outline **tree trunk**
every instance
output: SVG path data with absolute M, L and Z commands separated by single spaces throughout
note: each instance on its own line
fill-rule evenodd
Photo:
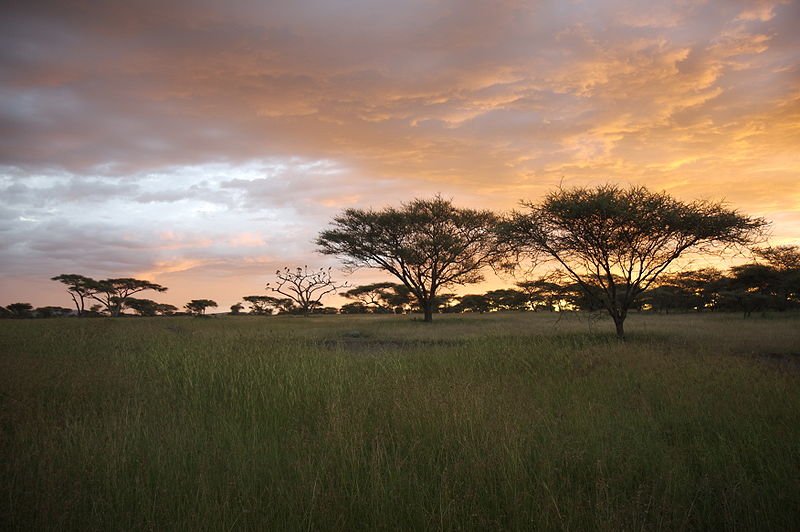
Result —
M 423 304 L 424 318 L 424 322 L 432 322 L 432 303 L 428 302 L 428 303 Z
M 617 338 L 621 340 L 625 340 L 624 327 L 624 318 L 619 317 L 615 316 L 614 321 L 616 329 Z

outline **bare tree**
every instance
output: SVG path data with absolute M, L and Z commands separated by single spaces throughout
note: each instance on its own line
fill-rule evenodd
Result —
M 322 297 L 339 289 L 347 286 L 347 283 L 338 284 L 332 279 L 331 268 L 321 268 L 317 270 L 309 270 L 307 266 L 291 269 L 287 267 L 276 271 L 277 282 L 271 287 L 272 283 L 267 283 L 266 289 L 282 295 L 297 304 L 300 312 L 304 315 L 309 315 L 314 308 L 320 306 Z

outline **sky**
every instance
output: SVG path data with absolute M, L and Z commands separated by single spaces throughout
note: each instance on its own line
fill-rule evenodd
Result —
M 348 207 L 383 207 L 439 193 L 461 206 L 510 211 L 522 200 L 538 200 L 558 186 L 644 185 L 685 200 L 710 199 L 772 221 L 772 244 L 800 243 L 800 0 L 560 1 L 471 0 L 125 1 L 4 1 L 0 21 L 0 304 L 71 305 L 65 290 L 48 278 L 66 272 L 98 278 L 135 276 L 170 287 L 165 294 L 140 295 L 180 306 L 190 299 L 214 298 L 224 310 L 245 295 L 260 294 L 282 266 L 334 267 L 334 276 L 352 284 L 391 279 L 377 271 L 342 272 L 336 259 L 318 254 L 312 241 L 337 213 Z

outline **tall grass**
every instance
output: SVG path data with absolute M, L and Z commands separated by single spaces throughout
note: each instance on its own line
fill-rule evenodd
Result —
M 194 529 L 198 530 L 327 529 L 792 529 L 800 519 L 800 322 L 798 317 L 743 320 L 728 316 L 633 317 L 630 342 L 616 342 L 607 324 L 535 314 L 448 317 L 430 326 L 399 317 L 260 318 L 0 321 L 0 405 L 2 469 L 2 519 L 7 529 Z

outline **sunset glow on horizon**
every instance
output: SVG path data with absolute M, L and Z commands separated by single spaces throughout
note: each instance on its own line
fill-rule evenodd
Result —
M 170 287 L 165 294 L 141 294 L 180 307 L 190 299 L 213 298 L 223 311 L 246 295 L 264 293 L 264 286 L 282 266 L 341 267 L 334 258 L 317 254 L 312 240 L 345 207 L 382 207 L 439 193 L 461 206 L 507 211 L 524 199 L 536 201 L 556 187 L 616 183 L 666 191 L 682 200 L 722 200 L 743 213 L 772 221 L 771 244 L 800 244 L 800 2 L 775 0 L 687 0 L 667 2 L 380 1 L 224 2 L 178 0 L 174 2 L 6 2 L 0 27 L 0 306 L 15 302 L 70 306 L 69 295 L 49 277 L 72 272 L 96 278 L 137 276 Z M 336 274 L 353 284 L 392 279 L 380 271 Z

